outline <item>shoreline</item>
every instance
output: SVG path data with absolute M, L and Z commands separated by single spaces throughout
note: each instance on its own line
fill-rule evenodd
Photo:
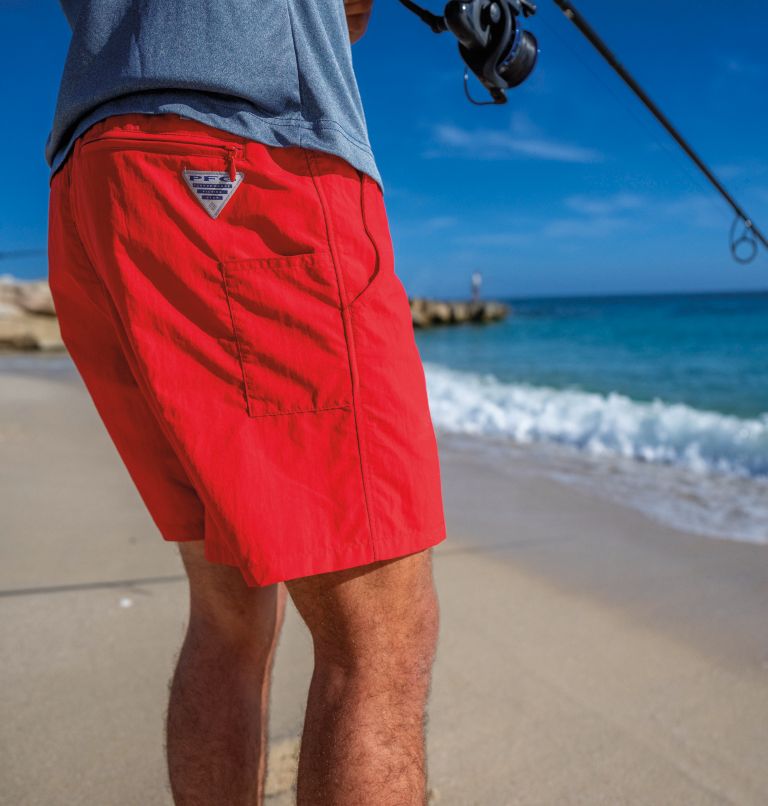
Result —
M 600 501 L 614 503 L 629 511 L 641 513 L 662 528 L 688 532 L 702 538 L 768 546 L 768 479 L 743 477 L 725 473 L 695 472 L 679 466 L 640 461 L 620 456 L 594 456 L 573 446 L 542 442 L 518 443 L 511 439 L 461 434 L 436 428 L 438 439 L 460 453 L 479 457 L 498 470 L 549 478 L 572 488 L 579 489 Z

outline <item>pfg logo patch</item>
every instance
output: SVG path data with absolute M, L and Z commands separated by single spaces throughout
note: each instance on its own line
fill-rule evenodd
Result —
M 186 183 L 206 211 L 213 219 L 217 218 L 240 184 L 245 175 L 237 171 L 234 181 L 230 179 L 229 172 L 208 171 L 204 172 L 184 169 L 182 173 Z

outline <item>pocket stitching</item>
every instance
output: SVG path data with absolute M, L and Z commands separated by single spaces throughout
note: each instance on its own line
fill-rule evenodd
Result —
M 204 153 L 197 151 L 182 151 L 182 149 L 154 149 L 156 143 L 152 142 L 148 147 L 138 143 L 125 145 L 125 141 L 117 141 L 113 143 L 107 143 L 93 141 L 83 144 L 83 150 L 88 149 L 88 145 L 96 145 L 95 149 L 90 149 L 91 152 L 100 151 L 119 151 L 123 152 L 136 150 L 168 157 L 187 158 L 191 157 L 206 158 L 228 159 L 227 149 L 213 145 L 197 144 L 167 144 L 178 146 L 188 146 L 192 148 L 208 148 L 212 150 Z M 163 143 L 158 145 L 167 145 Z
M 347 292 L 343 277 L 336 266 L 336 261 L 334 257 L 334 265 L 337 271 L 339 288 L 342 299 L 340 310 L 351 309 L 354 304 L 369 291 L 381 273 L 381 252 L 378 244 L 368 226 L 369 216 L 365 200 L 366 183 L 370 181 L 379 186 L 370 176 L 360 169 L 354 168 L 359 180 L 361 215 L 365 232 L 375 251 L 376 257 L 376 267 L 364 285 L 351 299 L 344 301 L 347 296 Z M 315 170 L 323 157 L 341 160 L 345 159 L 336 154 L 305 147 L 304 151 L 310 174 L 318 196 L 320 197 Z M 326 222 L 326 230 L 330 226 L 327 220 L 325 206 L 322 199 L 320 199 L 321 209 Z M 330 234 L 327 239 L 330 241 Z
M 367 236 L 374 248 L 376 255 L 376 262 L 374 271 L 368 279 L 367 283 L 363 286 L 347 304 L 347 307 L 351 307 L 369 290 L 381 273 L 381 255 L 379 247 L 368 226 L 368 213 L 365 198 L 366 183 L 369 178 L 367 174 L 358 169 L 360 180 L 361 209 L 363 225 Z
M 301 258 L 308 262 L 314 263 L 318 257 L 324 257 L 331 258 L 331 254 L 329 250 L 316 250 L 311 252 L 300 253 L 293 255 L 279 255 L 257 258 L 250 257 L 226 259 L 219 261 L 220 264 L 230 266 L 244 264 L 252 264 L 259 267 L 267 267 L 286 268 L 290 267 L 294 264 L 299 265 Z
M 250 417 L 254 416 L 251 404 L 251 397 L 249 391 L 248 380 L 243 358 L 243 352 L 238 329 L 235 322 L 234 311 L 230 294 L 229 285 L 223 261 L 219 261 L 219 267 L 222 277 L 224 291 L 231 322 L 232 326 L 232 331 L 235 339 L 237 355 L 240 366 L 242 378 L 244 386 L 244 394 L 247 412 Z
M 320 155 L 327 152 L 317 152 L 310 148 L 303 147 L 302 150 L 305 156 L 309 173 L 319 205 L 326 232 L 326 237 L 336 278 L 337 289 L 339 295 L 340 309 L 343 313 L 346 306 L 345 301 L 347 294 L 343 274 L 338 267 L 338 248 L 335 242 L 331 244 L 333 226 L 329 219 L 324 196 L 319 184 L 315 170 L 319 164 Z
M 309 408 L 299 408 L 284 410 L 270 410 L 258 412 L 254 410 L 254 401 L 259 400 L 260 404 L 266 407 L 274 407 L 279 405 L 278 401 L 257 397 L 249 380 L 245 358 L 250 352 L 242 337 L 245 329 L 235 313 L 235 306 L 231 293 L 231 285 L 235 277 L 226 268 L 246 264 L 254 266 L 256 271 L 263 269 L 291 267 L 294 263 L 298 266 L 308 262 L 315 264 L 318 256 L 323 256 L 332 261 L 331 253 L 325 249 L 313 252 L 294 255 L 257 258 L 237 258 L 218 261 L 237 351 L 244 387 L 246 410 L 250 417 L 272 416 L 285 414 L 310 413 L 352 407 L 352 391 L 348 393 L 348 398 Z M 332 304 L 333 309 L 340 312 L 340 305 Z M 344 330 L 342 319 L 339 315 L 339 326 Z M 344 332 L 344 343 L 346 346 L 346 333 Z
M 123 144 L 128 143 L 160 145 L 160 144 L 190 146 L 228 150 L 236 150 L 242 154 L 243 144 L 237 141 L 208 135 L 197 135 L 184 132 L 176 136 L 176 132 L 169 132 L 161 131 L 155 132 L 139 130 L 112 130 L 90 137 L 86 133 L 79 138 L 81 148 L 88 148 L 100 144 L 104 146 L 111 143 Z

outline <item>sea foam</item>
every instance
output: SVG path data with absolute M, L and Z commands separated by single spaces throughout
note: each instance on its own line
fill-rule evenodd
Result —
M 640 403 L 620 394 L 604 395 L 580 391 L 502 382 L 492 375 L 459 371 L 426 361 L 424 365 L 433 421 L 436 429 L 454 433 L 510 438 L 519 443 L 547 442 L 570 445 L 593 456 L 619 456 L 645 462 L 679 466 L 697 472 L 715 472 L 755 478 L 768 476 L 768 413 L 750 420 L 658 400 Z

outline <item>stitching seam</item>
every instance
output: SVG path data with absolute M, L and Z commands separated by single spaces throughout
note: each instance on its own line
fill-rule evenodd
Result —
M 340 404 L 308 409 L 298 409 L 287 411 L 266 412 L 253 414 L 251 416 L 255 418 L 271 416 L 279 416 L 293 414 L 298 414 L 315 413 L 350 408 L 350 403 L 340 403 Z
M 219 267 L 223 282 L 224 291 L 233 331 L 237 347 L 238 361 L 240 365 L 244 387 L 244 394 L 246 405 L 246 409 L 249 416 L 253 416 L 250 399 L 247 376 L 243 359 L 242 349 L 239 338 L 238 329 L 235 323 L 233 308 L 230 297 L 226 272 L 223 263 L 219 261 Z
M 377 559 L 376 546 L 370 500 L 369 481 L 369 475 L 364 456 L 360 431 L 360 419 L 358 395 L 356 385 L 357 378 L 354 357 L 354 346 L 351 328 L 351 311 L 342 307 L 341 313 L 349 364 L 352 389 L 352 410 L 354 421 L 356 438 L 360 463 L 361 479 L 368 521 L 373 562 Z M 303 149 L 310 176 L 319 200 L 325 224 L 327 237 L 337 278 L 340 294 L 345 296 L 343 280 L 339 270 L 337 259 L 338 254 L 327 210 L 327 206 L 323 190 L 313 170 L 313 156 L 309 149 Z M 343 317 L 347 312 L 347 319 Z
M 363 294 L 369 290 L 380 273 L 380 264 L 381 260 L 379 248 L 368 227 L 367 213 L 365 201 L 365 187 L 366 175 L 358 169 L 358 173 L 360 178 L 360 201 L 363 225 L 367 235 L 373 246 L 376 254 L 376 259 L 375 270 L 364 286 L 345 306 L 350 308 Z

